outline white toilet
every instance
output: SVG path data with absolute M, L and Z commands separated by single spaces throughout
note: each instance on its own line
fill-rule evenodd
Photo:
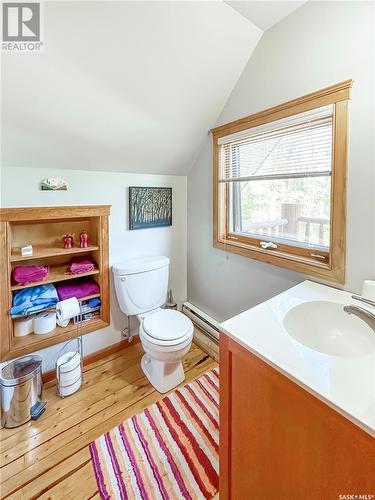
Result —
M 145 257 L 129 260 L 113 268 L 115 287 L 118 300 L 121 310 L 128 316 L 137 315 L 140 322 L 139 333 L 141 342 L 145 352 L 141 362 L 142 369 L 150 382 L 159 392 L 164 393 L 179 385 L 185 378 L 182 362 L 182 358 L 190 349 L 193 336 L 193 325 L 189 318 L 177 311 L 160 308 L 165 304 L 168 286 L 169 266 L 169 258 L 160 256 L 154 257 Z

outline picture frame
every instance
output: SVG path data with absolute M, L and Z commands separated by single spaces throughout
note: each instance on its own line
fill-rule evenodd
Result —
M 168 187 L 157 187 L 131 186 L 129 189 L 129 229 L 132 230 L 150 228 L 172 226 L 172 188 Z

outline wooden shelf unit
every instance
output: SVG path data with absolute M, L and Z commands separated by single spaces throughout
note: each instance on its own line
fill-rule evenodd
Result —
M 60 247 L 46 246 L 41 245 L 33 247 L 33 256 L 22 256 L 19 249 L 13 249 L 10 258 L 10 262 L 17 262 L 29 260 L 33 260 L 50 257 L 59 256 L 65 256 L 69 254 L 73 256 L 75 254 L 85 253 L 98 250 L 100 248 L 95 245 L 91 245 L 86 248 L 74 247 L 70 249 L 65 249 Z
M 95 269 L 86 273 L 76 274 L 66 274 L 66 266 L 62 265 L 63 266 L 50 266 L 47 276 L 41 281 L 34 281 L 34 283 L 27 283 L 24 285 L 12 285 L 10 288 L 12 292 L 26 288 L 30 288 L 34 286 L 43 285 L 47 283 L 56 283 L 59 281 L 63 281 L 75 279 L 80 278 L 84 278 L 87 276 L 91 276 L 95 274 L 99 274 L 99 269 Z
M 65 329 L 57 326 L 55 330 L 45 335 L 30 334 L 24 337 L 14 337 L 13 320 L 9 314 L 14 292 L 37 285 L 87 277 L 94 279 L 100 287 L 100 294 L 90 295 L 79 300 L 100 297 L 101 301 L 100 316 L 84 323 L 79 334 L 85 334 L 108 326 L 110 321 L 109 273 L 108 254 L 108 223 L 110 206 L 104 205 L 27 208 L 0 208 L 0 291 L 1 361 L 14 358 L 77 337 L 77 329 L 72 320 Z M 43 281 L 22 285 L 11 285 L 11 273 L 14 266 L 40 264 L 49 265 L 49 274 Z M 66 274 L 66 268 L 74 256 L 91 258 L 95 264 L 95 270 L 77 275 Z M 70 249 L 63 249 L 63 235 L 73 234 L 75 245 L 79 244 L 79 234 L 84 228 L 89 234 L 89 245 L 86 249 L 75 246 Z M 30 242 L 33 247 L 33 256 L 21 257 L 20 247 Z
M 58 326 L 51 332 L 43 335 L 31 334 L 24 337 L 14 337 L 14 340 L 12 348 L 12 357 L 16 357 L 25 354 L 25 352 L 32 352 L 53 345 L 57 343 L 64 342 L 77 337 L 77 326 L 71 321 L 67 328 L 62 328 Z M 84 323 L 80 328 L 80 336 L 108 326 L 108 323 L 99 318 L 95 318 Z

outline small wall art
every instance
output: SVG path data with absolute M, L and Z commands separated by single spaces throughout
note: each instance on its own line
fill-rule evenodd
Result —
M 154 227 L 168 226 L 172 226 L 172 188 L 164 187 L 129 187 L 129 228 L 130 230 Z
M 50 177 L 52 178 L 47 178 L 42 181 L 41 184 L 41 190 L 46 191 L 55 191 L 62 190 L 66 191 L 67 189 L 67 185 L 66 181 L 60 178 L 56 178 Z

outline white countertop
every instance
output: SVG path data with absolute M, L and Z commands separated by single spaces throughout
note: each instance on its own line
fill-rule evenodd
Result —
M 283 325 L 283 320 L 286 313 L 295 306 L 304 302 L 316 300 L 326 300 L 346 305 L 356 305 L 374 312 L 373 308 L 353 299 L 350 293 L 309 281 L 306 281 L 220 324 L 220 329 L 231 338 L 317 397 L 373 436 L 375 436 L 375 350 L 364 355 L 349 357 L 333 356 L 312 349 L 299 342 L 287 333 Z

